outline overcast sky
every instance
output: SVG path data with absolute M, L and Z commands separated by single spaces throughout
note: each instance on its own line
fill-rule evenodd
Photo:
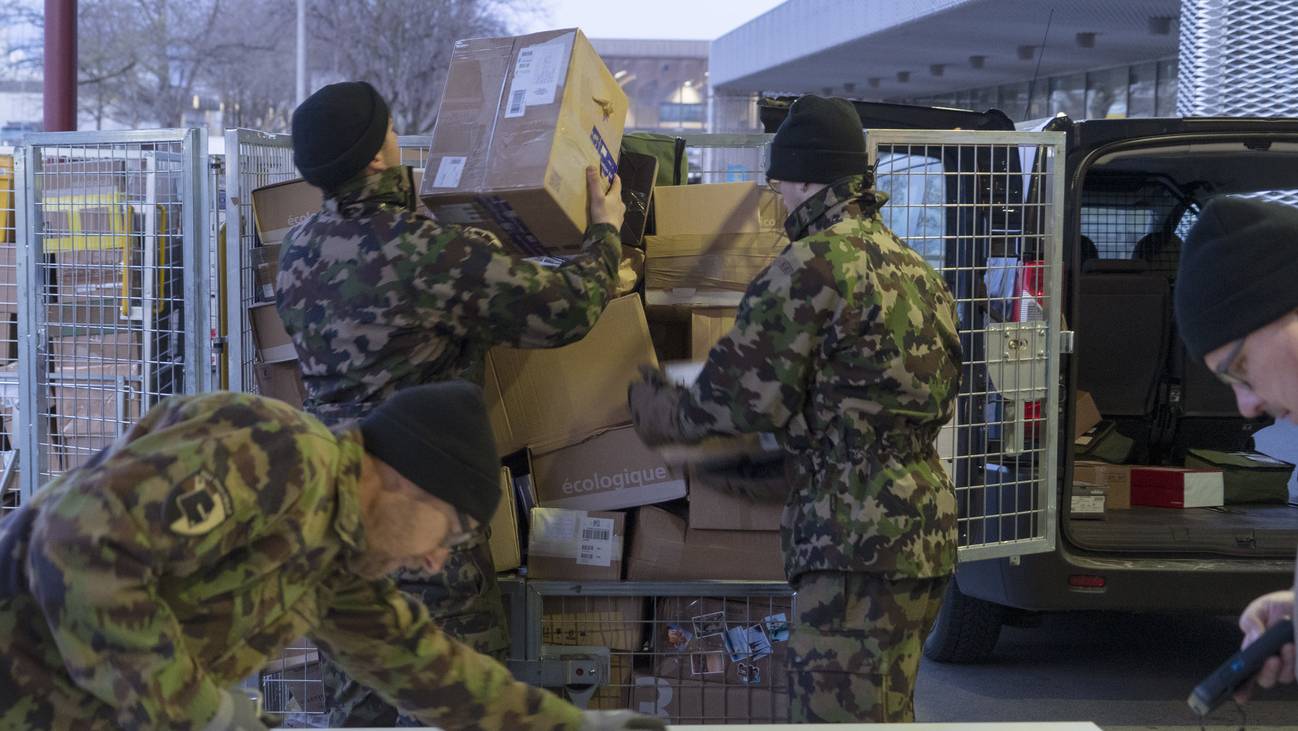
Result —
M 580 27 L 589 38 L 638 38 L 712 40 L 780 4 L 785 0 L 543 0 L 549 7 L 548 17 L 539 13 L 522 21 L 525 32 L 566 27 Z

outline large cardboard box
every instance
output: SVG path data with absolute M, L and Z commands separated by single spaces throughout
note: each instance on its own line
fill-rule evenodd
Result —
M 781 197 L 768 189 L 752 182 L 696 185 L 664 186 L 655 187 L 655 231 L 658 236 L 736 234 L 776 231 L 781 233 L 786 214 Z
M 1076 394 L 1075 421 L 1075 427 L 1074 432 L 1075 438 L 1085 434 L 1102 421 L 1101 414 L 1092 396 L 1087 392 L 1078 390 Z
M 1084 461 L 1080 460 L 1074 463 L 1074 481 L 1105 487 L 1106 492 L 1105 496 L 1106 510 L 1123 510 L 1131 508 L 1131 467 L 1126 465 L 1116 465 L 1098 461 Z
M 279 245 L 291 228 L 320 210 L 323 202 L 323 192 L 319 189 L 299 179 L 261 187 L 252 192 L 252 205 L 258 236 L 263 246 Z
M 298 359 L 269 363 L 258 363 L 253 367 L 259 395 L 281 400 L 299 410 L 303 408 L 307 395 Z
M 248 312 L 252 334 L 257 346 L 260 359 L 262 363 L 277 363 L 297 359 L 297 354 L 291 338 L 285 328 L 274 303 L 261 303 L 248 307 Z
M 142 333 L 137 330 L 116 330 L 112 331 L 88 331 L 77 334 L 66 334 L 51 338 L 51 352 L 58 366 L 80 366 L 111 365 L 115 363 L 134 363 L 142 361 Z
M 456 43 L 420 190 L 421 198 L 442 222 L 472 225 L 490 230 L 517 251 L 531 255 L 579 251 L 588 220 L 585 168 L 594 165 L 609 182 L 615 174 L 628 103 L 627 97 L 584 35 L 574 28 L 513 37 L 462 40 Z
M 735 308 L 698 309 L 691 313 L 690 324 L 690 359 L 696 361 L 705 361 L 712 347 L 735 326 L 736 312 Z
M 707 306 L 710 301 L 717 301 L 717 306 L 734 306 L 730 301 L 738 302 L 752 281 L 774 261 L 788 244 L 787 238 L 780 232 L 756 232 L 735 234 L 695 235 L 685 234 L 669 236 L 657 235 L 646 238 L 646 290 L 659 293 L 651 304 Z
M 784 565 L 779 532 L 707 530 L 689 529 L 685 520 L 659 508 L 645 507 L 639 509 L 627 562 L 627 579 L 632 580 L 752 580 L 785 581 Z
M 749 723 L 766 724 L 787 722 L 789 701 L 787 688 L 776 690 L 768 687 L 739 685 L 731 686 L 695 681 L 636 674 L 633 678 L 632 701 L 631 709 L 642 714 L 669 720 L 677 724 L 729 723 L 736 724 Z
M 622 571 L 625 524 L 625 514 L 616 512 L 593 512 L 547 508 L 533 508 L 530 517 L 528 560 L 528 576 L 535 579 L 556 579 L 585 581 L 620 580 Z
M 515 495 L 511 470 L 507 467 L 502 467 L 500 478 L 501 500 L 490 524 L 490 535 L 489 546 L 496 572 L 512 571 L 522 565 L 521 547 L 517 508 L 517 500 Z
M 784 504 L 773 501 L 758 501 L 701 483 L 692 470 L 690 474 L 688 525 L 691 529 L 704 530 L 779 531 Z
M 614 510 L 669 501 L 687 496 L 687 485 L 683 472 L 674 472 L 654 450 L 644 445 L 632 426 L 625 426 L 604 431 L 581 442 L 551 450 L 532 447 L 533 479 L 541 506 L 585 510 Z
M 90 366 L 68 366 L 56 368 L 51 375 L 52 405 L 54 413 L 52 443 L 60 469 L 68 470 L 79 466 L 110 444 L 141 417 L 141 406 L 139 386 L 140 373 L 138 363 L 104 363 Z
M 628 385 L 636 379 L 639 365 L 657 365 L 642 304 L 635 294 L 611 301 L 592 330 L 582 340 L 562 348 L 530 350 L 492 348 L 486 360 L 485 395 L 498 449 L 504 455 L 532 445 L 558 446 L 575 443 L 609 427 L 631 422 L 626 397 Z
M 543 644 L 554 645 L 606 647 L 612 650 L 639 651 L 646 638 L 650 625 L 644 597 L 548 596 L 543 597 L 543 609 L 541 629 Z
M 1133 505 L 1173 508 L 1217 507 L 1224 505 L 1224 478 L 1221 470 L 1168 467 L 1133 467 L 1131 471 L 1131 501 Z

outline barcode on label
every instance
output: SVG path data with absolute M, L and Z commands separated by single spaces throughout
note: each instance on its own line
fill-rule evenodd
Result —
M 507 116 L 518 116 L 523 114 L 525 110 L 524 101 L 527 93 L 525 89 L 516 90 L 512 93 L 507 111 Z
M 588 560 L 593 560 L 595 556 L 594 551 L 583 551 L 580 555 L 581 559 Z
M 600 540 L 598 541 L 607 541 L 611 539 L 611 531 L 590 527 L 583 528 L 582 541 Z

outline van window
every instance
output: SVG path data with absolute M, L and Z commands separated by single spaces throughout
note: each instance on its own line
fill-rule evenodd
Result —
M 876 166 L 876 189 L 888 194 L 889 200 L 881 211 L 881 217 L 888 228 L 922 256 L 931 267 L 941 270 L 944 263 L 944 242 L 945 224 L 943 219 L 945 190 L 944 167 L 939 159 L 921 155 L 899 154 L 881 154 Z

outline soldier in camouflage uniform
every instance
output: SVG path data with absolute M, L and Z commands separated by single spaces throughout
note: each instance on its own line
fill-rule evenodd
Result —
M 606 192 L 592 170 L 588 171 L 592 225 L 586 235 L 586 252 L 555 269 L 508 254 L 482 236 L 417 214 L 411 172 L 402 165 L 387 106 L 370 85 L 359 82 L 330 85 L 308 98 L 293 115 L 294 160 L 307 181 L 325 190 L 324 208 L 292 229 L 282 244 L 276 304 L 298 353 L 308 397 L 305 408 L 332 426 L 361 416 L 397 391 L 414 385 L 458 378 L 482 384 L 486 350 L 495 345 L 534 348 L 563 346 L 585 336 L 616 289 L 623 210 L 619 180 Z M 449 633 L 498 659 L 505 659 L 509 643 L 501 596 L 485 533 L 453 555 L 440 575 L 407 572 L 397 577 L 399 588 L 420 598 Z M 331 726 L 414 724 L 368 690 L 331 668 L 326 679 L 331 694 Z
M 855 110 L 845 101 L 805 96 L 796 101 L 772 143 L 768 179 L 777 180 L 790 212 L 785 225 L 792 243 L 748 288 L 731 331 L 714 346 L 696 383 L 688 388 L 669 386 L 656 376 L 632 387 L 630 397 L 638 431 L 647 443 L 692 442 L 711 434 L 775 432 L 788 456 L 791 486 L 781 524 L 787 576 L 797 591 L 797 619 L 789 646 L 791 718 L 794 722 L 912 721 L 913 691 L 922 639 L 935 618 L 956 558 L 955 492 L 934 445 L 940 429 L 952 416 L 961 356 L 953 299 L 941 277 L 884 226 L 878 213 L 887 196 L 869 188 L 863 134 Z
M 21 510 L 0 522 L 0 728 L 65 731 L 105 729 L 266 729 L 252 700 L 232 687 L 274 658 L 297 637 L 310 636 L 324 653 L 422 722 L 450 729 L 616 729 L 652 727 L 630 713 L 582 712 L 553 695 L 514 680 L 504 666 L 443 634 L 421 605 L 383 576 L 398 564 L 435 568 L 467 526 L 489 520 L 498 502 L 498 465 L 480 389 L 462 382 L 410 388 L 354 427 L 332 432 L 316 419 L 276 401 L 247 394 L 224 393 L 168 398 L 87 464 L 45 485 Z

